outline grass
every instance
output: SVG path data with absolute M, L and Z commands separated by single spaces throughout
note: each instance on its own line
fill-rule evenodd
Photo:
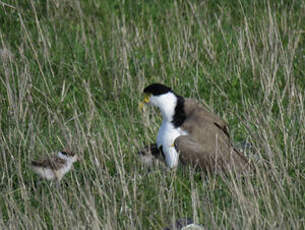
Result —
M 1 106 L 0 121 L 0 229 L 161 229 L 182 217 L 190 217 L 209 229 L 305 229 L 305 140 L 305 121 L 304 104 L 305 78 L 304 1 L 257 1 L 178 1 L 82 1 L 76 0 L 16 1 L 0 1 L 0 102 Z M 137 109 L 143 88 L 153 82 L 162 82 L 172 87 L 178 94 L 203 101 L 230 124 L 232 139 L 237 142 L 249 139 L 255 148 L 258 172 L 254 177 L 242 178 L 209 176 L 186 167 L 171 171 L 155 168 L 150 171 L 138 162 L 137 151 L 146 144 L 155 141 L 161 118 L 155 110 L 147 108 L 144 114 Z M 62 149 L 69 146 L 83 158 L 64 179 L 60 189 L 47 182 L 38 182 L 39 178 L 29 168 L 29 161 Z

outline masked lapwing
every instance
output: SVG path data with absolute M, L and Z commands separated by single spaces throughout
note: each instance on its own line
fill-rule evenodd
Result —
M 245 156 L 234 148 L 231 143 L 227 124 L 215 114 L 192 99 L 186 99 L 172 91 L 172 89 L 162 84 L 157 83 L 147 86 L 144 90 L 144 102 L 140 105 L 147 104 L 158 107 L 162 115 L 163 120 L 157 136 L 156 145 L 152 145 L 145 150 L 140 152 L 143 156 L 147 155 L 147 149 L 155 156 L 160 156 L 156 152 L 157 148 L 164 156 L 166 165 L 170 168 L 176 168 L 180 160 L 183 164 L 189 164 L 203 169 L 210 172 L 215 173 L 222 171 L 232 170 L 241 171 L 247 168 L 248 162 Z

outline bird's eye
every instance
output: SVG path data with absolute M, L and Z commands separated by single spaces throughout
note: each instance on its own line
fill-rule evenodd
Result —
M 67 156 L 69 154 L 67 152 L 63 151 L 61 152 L 62 154 Z

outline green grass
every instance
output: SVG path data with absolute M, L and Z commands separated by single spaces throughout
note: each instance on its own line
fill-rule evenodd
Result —
M 161 229 L 180 217 L 191 217 L 208 229 L 305 229 L 305 140 L 305 98 L 305 41 L 304 37 L 305 2 L 300 0 L 288 1 L 229 1 L 223 0 L 209 1 L 83 1 L 75 0 L 17 1 L 8 0 L 0 2 L 0 109 L 0 229 Z M 158 168 L 149 171 L 137 160 L 137 151 L 146 144 L 154 141 L 162 118 L 154 109 L 146 108 L 143 114 L 137 109 L 143 88 L 153 82 L 161 82 L 170 86 L 180 95 L 196 98 L 206 104 L 229 123 L 233 140 L 237 142 L 249 139 L 256 151 L 258 174 L 247 178 L 237 178 L 208 176 L 187 167 L 171 171 Z M 61 187 L 51 186 L 49 182 L 38 182 L 39 178 L 29 168 L 29 161 L 62 149 L 68 145 L 83 158 L 64 179 Z

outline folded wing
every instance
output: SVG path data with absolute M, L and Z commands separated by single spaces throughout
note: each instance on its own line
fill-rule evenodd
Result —
M 190 99 L 186 99 L 185 104 L 185 112 L 187 118 L 181 128 L 186 131 L 189 135 L 177 137 L 175 141 L 175 147 L 180 154 L 179 158 L 184 163 L 193 165 L 204 169 L 211 172 L 226 171 L 230 169 L 234 169 L 238 171 L 242 170 L 247 166 L 248 162 L 244 156 L 232 147 L 230 140 L 227 124 L 215 114 L 211 113 L 205 108 L 199 105 L 197 102 Z

